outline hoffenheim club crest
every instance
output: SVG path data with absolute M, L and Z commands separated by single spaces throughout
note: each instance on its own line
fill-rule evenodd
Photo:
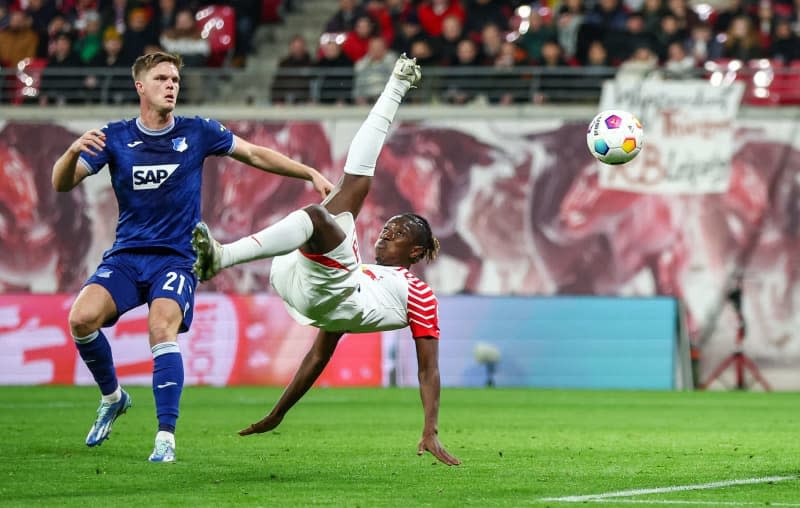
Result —
M 179 137 L 172 139 L 172 141 L 173 149 L 176 151 L 181 152 L 185 151 L 188 147 L 188 145 L 185 137 Z

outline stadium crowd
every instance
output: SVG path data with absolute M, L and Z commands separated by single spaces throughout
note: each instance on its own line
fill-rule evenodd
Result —
M 300 35 L 291 39 L 286 55 L 280 62 L 272 90 L 273 102 L 369 103 L 379 94 L 383 78 L 399 53 L 405 52 L 427 67 L 496 69 L 501 72 L 531 66 L 547 69 L 612 67 L 619 74 L 681 78 L 695 76 L 707 61 L 769 59 L 777 65 L 796 66 L 800 58 L 800 0 L 731 0 L 717 6 L 685 0 L 566 0 L 536 3 L 514 0 L 339 0 L 339 8 L 320 30 L 319 46 L 311 49 Z M 261 23 L 280 21 L 280 9 L 298 8 L 286 0 L 222 0 L 218 5 L 227 3 L 235 13 L 235 46 L 224 63 L 215 58 L 197 20 L 199 11 L 208 5 L 200 0 L 0 0 L 0 66 L 14 68 L 21 59 L 38 57 L 48 69 L 79 67 L 129 67 L 135 57 L 157 47 L 181 54 L 190 67 L 209 65 L 240 65 L 251 50 L 253 30 Z M 455 73 L 443 87 L 442 101 L 459 103 L 471 100 L 457 81 L 471 78 Z M 52 101 L 60 85 L 56 76 L 43 80 L 40 102 Z M 97 86 L 88 75 L 85 84 L 88 98 Z M 548 71 L 538 87 L 546 92 Z M 499 95 L 494 102 L 514 100 Z M 305 75 L 297 69 L 318 69 Z M 332 74 L 319 69 L 340 69 Z

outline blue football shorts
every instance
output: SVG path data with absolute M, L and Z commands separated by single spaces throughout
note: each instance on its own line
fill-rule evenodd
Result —
M 85 284 L 99 284 L 110 293 L 117 307 L 117 315 L 102 326 L 110 326 L 116 323 L 119 317 L 126 312 L 146 302 L 149 306 L 156 298 L 166 298 L 176 301 L 183 313 L 183 319 L 178 332 L 188 332 L 193 319 L 194 295 L 198 281 L 192 269 L 192 259 L 167 251 L 144 253 L 140 251 L 121 251 L 106 257 Z

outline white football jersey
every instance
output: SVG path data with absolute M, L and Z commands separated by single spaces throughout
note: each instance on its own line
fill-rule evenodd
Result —
M 336 249 L 324 255 L 304 253 L 297 251 L 274 258 L 270 274 L 271 284 L 284 301 L 288 311 L 300 324 L 311 325 L 329 331 L 362 332 L 384 331 L 410 327 L 413 337 L 439 337 L 438 306 L 434 293 L 429 286 L 404 268 L 361 263 L 353 218 L 348 212 L 334 217 L 348 235 Z

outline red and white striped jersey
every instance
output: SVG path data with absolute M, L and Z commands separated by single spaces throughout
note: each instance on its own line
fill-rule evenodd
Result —
M 353 315 L 347 329 L 352 332 L 380 331 L 399 329 L 408 326 L 414 338 L 425 337 L 439 338 L 438 307 L 437 299 L 429 286 L 403 267 L 393 267 L 370 264 L 362 264 L 355 275 L 358 279 L 358 290 L 348 298 L 350 305 L 342 305 L 341 310 L 360 308 L 361 312 Z
M 438 307 L 436 297 L 429 286 L 404 268 L 360 263 L 355 226 L 351 213 L 344 213 L 334 217 L 348 236 L 337 248 L 324 255 L 308 255 L 296 251 L 273 259 L 270 278 L 273 287 L 282 298 L 290 314 L 301 324 L 314 326 L 328 331 L 373 332 L 393 330 L 409 327 L 414 338 L 426 337 L 439 338 Z

